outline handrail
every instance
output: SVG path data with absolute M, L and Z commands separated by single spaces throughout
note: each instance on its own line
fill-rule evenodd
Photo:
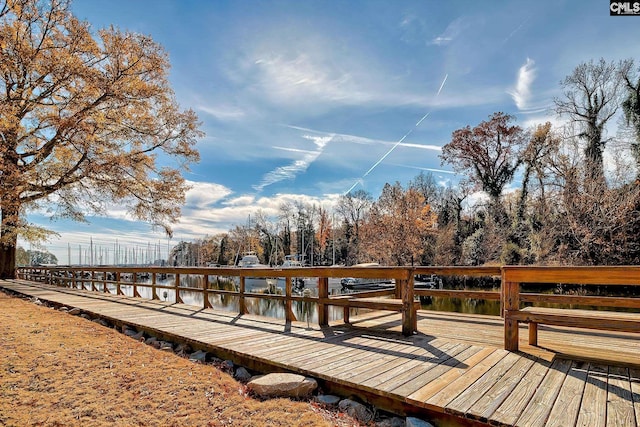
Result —
M 564 284 L 583 285 L 620 286 L 640 286 L 640 266 L 574 266 L 552 267 L 530 266 L 503 266 L 502 271 L 502 296 L 503 314 L 505 318 L 504 345 L 507 350 L 514 351 L 518 350 L 518 321 L 513 319 L 509 316 L 510 312 L 514 313 L 520 310 L 522 302 L 545 302 L 558 304 L 579 304 L 625 308 L 640 308 L 640 298 L 618 297 L 599 297 L 568 295 L 547 295 L 521 292 L 521 285 L 529 283 Z
M 415 314 L 410 310 L 415 296 L 438 296 L 452 298 L 499 300 L 501 305 L 501 316 L 510 310 L 518 311 L 523 303 L 571 304 L 640 309 L 640 298 L 618 297 L 603 297 L 576 295 L 557 295 L 521 292 L 520 287 L 522 283 L 621 286 L 640 286 L 640 266 L 512 266 L 468 267 L 464 266 L 362 267 L 249 268 L 227 267 L 121 267 L 111 266 L 39 267 L 22 267 L 17 270 L 21 277 L 66 286 L 79 286 L 83 289 L 123 294 L 121 285 L 133 286 L 135 295 L 139 287 L 152 287 L 152 298 L 159 299 L 158 289 L 174 290 L 176 302 L 181 302 L 180 291 L 202 291 L 205 308 L 211 307 L 208 296 L 214 294 L 238 297 L 240 313 L 247 313 L 246 298 L 271 299 L 284 302 L 286 320 L 296 320 L 291 305 L 293 301 L 317 303 L 319 325 L 328 325 L 328 306 L 349 307 L 352 300 L 355 307 L 357 298 L 374 297 L 389 295 L 401 300 L 403 305 L 403 333 L 410 333 Z M 430 289 L 414 289 L 414 277 L 419 274 L 435 274 L 441 276 L 483 276 L 500 277 L 500 291 L 481 291 Z M 389 279 L 395 281 L 394 287 L 386 290 L 378 290 L 353 293 L 346 297 L 329 296 L 328 279 L 341 277 Z M 285 295 L 248 293 L 245 289 L 245 280 L 253 277 L 276 277 L 285 279 Z M 318 295 L 310 297 L 295 295 L 292 291 L 292 278 L 318 278 Z M 238 277 L 240 290 L 236 291 L 209 289 L 208 276 Z M 180 277 L 187 275 L 200 275 L 204 277 L 204 286 L 197 288 L 182 286 Z M 139 273 L 150 274 L 152 284 L 125 280 L 125 275 L 132 274 L 135 279 Z M 173 274 L 176 278 L 173 286 L 157 284 L 157 276 Z M 513 337 L 514 324 L 505 320 L 505 347 L 509 349 L 508 336 Z
M 358 306 L 357 299 L 367 296 L 393 295 L 396 299 L 402 300 L 402 330 L 405 335 L 414 334 L 416 320 L 414 306 L 413 268 L 408 267 L 335 267 L 282 268 L 195 267 L 156 267 L 76 266 L 70 267 L 56 266 L 19 267 L 18 274 L 21 278 L 46 282 L 50 284 L 75 287 L 87 290 L 123 295 L 122 286 L 132 286 L 134 296 L 139 296 L 138 288 L 145 287 L 151 288 L 152 299 L 159 299 L 158 289 L 173 290 L 175 302 L 182 303 L 181 291 L 202 292 L 204 308 L 211 308 L 209 295 L 231 295 L 239 299 L 239 313 L 244 314 L 248 312 L 245 298 L 268 299 L 283 301 L 285 305 L 285 318 L 289 321 L 297 319 L 292 309 L 292 301 L 311 302 L 317 303 L 318 315 L 318 322 L 321 326 L 328 325 L 329 317 L 329 306 L 345 307 L 345 320 L 348 319 L 348 310 L 350 306 Z M 329 298 L 328 279 L 342 277 L 388 279 L 395 282 L 393 290 L 350 294 L 350 300 Z M 256 277 L 285 278 L 285 295 L 252 293 L 246 292 L 246 279 Z M 293 295 L 292 278 L 318 278 L 318 295 L 312 297 Z M 226 277 L 238 277 L 239 287 L 237 291 L 209 289 L 209 276 Z M 194 287 L 183 286 L 180 279 L 187 275 L 198 275 L 204 278 L 202 286 Z M 174 286 L 157 284 L 157 278 L 161 275 L 174 275 Z M 147 274 L 151 276 L 151 283 L 142 283 L 137 280 L 138 274 Z M 131 275 L 131 281 L 125 280 L 125 275 Z

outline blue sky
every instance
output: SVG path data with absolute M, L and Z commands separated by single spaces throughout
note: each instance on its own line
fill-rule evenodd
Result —
M 185 177 L 193 184 L 171 243 L 226 231 L 234 225 L 245 225 L 248 215 L 259 210 L 271 215 L 283 201 L 304 201 L 331 208 L 335 200 L 354 186 L 377 196 L 386 182 L 406 183 L 423 170 L 431 171 L 442 184 L 459 180 L 439 159 L 440 148 L 450 140 L 451 132 L 468 124 L 474 126 L 497 110 L 515 115 L 523 127 L 558 119 L 551 110 L 554 96 L 561 96 L 560 81 L 580 63 L 593 59 L 621 60 L 631 57 L 640 63 L 640 17 L 611 17 L 607 0 L 589 1 L 368 1 L 130 0 L 75 0 L 72 8 L 77 17 L 90 22 L 94 30 L 110 25 L 149 35 L 167 50 L 172 65 L 170 79 L 181 107 L 195 109 L 207 135 L 197 143 L 202 159 Z M 109 218 L 90 218 L 90 225 L 50 220 L 44 215 L 32 214 L 30 220 L 60 233 L 45 246 L 66 264 L 68 243 L 72 249 L 72 262 L 77 262 L 78 245 L 87 248 L 91 237 L 95 244 L 112 248 L 116 238 L 123 245 L 167 244 L 167 239 L 143 223 L 129 220 L 124 210 L 114 206 Z

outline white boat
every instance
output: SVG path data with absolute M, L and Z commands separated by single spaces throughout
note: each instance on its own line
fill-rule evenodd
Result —
M 245 290 L 249 292 L 262 292 L 277 293 L 277 278 L 257 277 L 245 277 Z M 260 263 L 258 256 L 254 251 L 249 251 L 244 253 L 237 265 L 241 268 L 271 268 L 267 265 Z
M 395 282 L 393 279 L 379 278 L 361 278 L 345 277 L 340 280 L 342 292 L 351 291 L 376 290 L 387 289 L 395 286 Z M 353 267 L 378 267 L 379 263 L 364 263 L 353 265 Z
M 293 255 L 285 255 L 285 259 L 282 264 L 278 268 L 286 269 L 289 268 L 304 268 L 303 262 Z M 305 287 L 305 282 L 303 278 L 292 278 L 292 288 L 294 292 L 298 293 L 302 293 Z M 278 278 L 278 286 L 283 288 L 286 286 L 286 282 L 284 278 Z

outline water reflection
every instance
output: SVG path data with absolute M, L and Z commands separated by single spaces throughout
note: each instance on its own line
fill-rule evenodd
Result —
M 472 299 L 449 298 L 441 297 L 422 297 L 420 298 L 422 310 L 457 312 L 469 314 L 500 315 L 500 301 L 494 300 Z

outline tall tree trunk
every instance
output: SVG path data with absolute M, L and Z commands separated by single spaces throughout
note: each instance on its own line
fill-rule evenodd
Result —
M 15 278 L 16 257 L 17 239 L 17 234 L 16 230 L 18 222 L 18 215 L 19 209 L 10 206 L 2 208 L 0 231 L 0 279 L 10 279 Z

